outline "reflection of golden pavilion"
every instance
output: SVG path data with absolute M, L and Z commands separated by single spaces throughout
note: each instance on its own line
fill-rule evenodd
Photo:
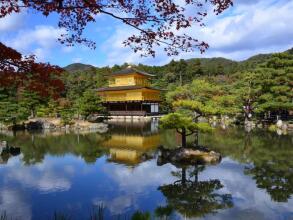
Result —
M 105 147 L 110 148 L 110 160 L 117 162 L 134 165 L 138 163 L 151 156 L 152 153 L 157 147 L 160 143 L 160 136 L 158 133 L 144 132 L 143 133 L 137 132 L 131 132 L 131 130 L 127 125 L 127 133 L 121 129 L 119 133 L 116 129 L 111 135 L 111 138 L 102 144 Z M 123 128 L 126 129 L 126 126 Z

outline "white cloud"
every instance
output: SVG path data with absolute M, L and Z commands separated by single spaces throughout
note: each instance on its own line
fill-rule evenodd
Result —
M 181 33 L 186 33 L 200 40 L 203 40 L 210 44 L 210 48 L 205 54 L 200 55 L 198 51 L 191 53 L 183 53 L 173 59 L 200 57 L 207 57 L 222 56 L 228 58 L 239 60 L 245 59 L 253 55 L 260 53 L 278 52 L 288 49 L 293 46 L 293 30 L 290 23 L 293 19 L 293 1 L 286 1 L 282 0 L 278 1 L 270 0 L 246 1 L 239 0 L 234 2 L 234 7 L 230 9 L 220 16 L 214 16 L 210 15 L 205 22 L 207 26 L 203 28 L 194 26 L 188 30 L 182 30 Z M 172 58 L 167 56 L 161 48 L 157 48 L 156 58 L 142 58 L 127 47 L 123 47 L 122 42 L 135 32 L 129 27 L 120 25 L 116 27 L 112 36 L 107 40 L 102 48 L 107 57 L 105 65 L 121 64 L 125 62 L 134 63 L 142 63 L 146 64 L 161 65 L 169 62 Z
M 89 27 L 89 32 L 85 32 L 85 37 L 97 40 L 97 46 L 102 45 L 93 52 L 88 48 L 82 45 L 78 45 L 74 47 L 66 47 L 57 42 L 58 37 L 66 30 L 49 25 L 39 25 L 33 26 L 28 29 L 23 28 L 23 20 L 25 13 L 12 15 L 0 20 L 0 40 L 14 48 L 25 54 L 31 54 L 35 53 L 40 61 L 48 61 L 53 60 L 58 63 L 74 61 L 87 60 L 92 64 L 107 65 L 122 64 L 126 62 L 135 64 L 140 63 L 155 65 L 162 65 L 168 62 L 173 58 L 175 59 L 201 57 L 211 57 L 220 56 L 237 60 L 241 60 L 253 55 L 260 53 L 279 52 L 293 47 L 293 30 L 290 23 L 293 19 L 293 1 L 283 0 L 234 0 L 234 6 L 218 16 L 214 15 L 210 13 L 205 22 L 207 26 L 203 28 L 196 25 L 188 30 L 182 30 L 182 33 L 187 33 L 200 40 L 203 40 L 210 44 L 210 49 L 205 53 L 201 55 L 198 51 L 191 53 L 183 53 L 175 57 L 168 57 L 162 48 L 156 48 L 157 53 L 155 58 L 149 57 L 143 58 L 138 54 L 134 53 L 129 47 L 124 47 L 122 43 L 129 36 L 136 32 L 133 28 L 122 24 L 115 20 L 107 16 L 101 15 L 97 17 L 97 22 Z M 195 12 L 191 8 L 186 11 L 187 15 Z M 64 59 L 56 59 L 57 56 L 62 56 L 64 54 Z M 185 1 L 179 0 L 175 0 L 180 3 Z
M 47 52 L 46 49 L 42 48 L 37 48 L 32 52 L 33 56 L 34 54 L 38 60 L 44 61 L 46 57 Z
M 167 57 L 162 49 L 163 48 L 157 48 L 157 54 L 155 58 L 151 57 L 143 57 L 138 53 L 134 53 L 130 48 L 123 45 L 123 41 L 127 39 L 128 36 L 138 33 L 133 28 L 126 26 L 120 26 L 115 26 L 115 30 L 111 37 L 107 39 L 107 41 L 103 43 L 103 44 L 100 49 L 106 54 L 107 59 L 105 63 L 102 64 L 105 65 L 109 65 L 111 66 L 117 64 L 122 64 L 126 62 L 128 63 L 135 64 L 140 63 L 147 64 L 151 64 L 156 63 L 156 65 L 160 65 L 165 64 L 166 60 L 170 60 L 172 59 Z
M 68 46 L 64 46 L 64 48 L 63 46 L 61 50 L 63 51 L 61 52 L 70 53 L 73 51 L 74 51 L 74 47 Z
M 14 31 L 18 29 L 23 25 L 25 18 L 26 13 L 24 12 L 20 13 L 14 13 L 4 18 L 0 18 L 0 32 L 7 32 Z
M 56 28 L 52 26 L 46 25 L 39 25 L 31 29 L 25 30 L 21 30 L 12 38 L 5 40 L 5 43 L 9 46 L 25 54 L 36 54 L 38 61 L 45 61 L 47 56 L 50 55 L 51 49 L 58 46 L 60 44 L 57 41 L 61 34 L 67 33 L 64 29 Z
M 281 1 L 272 5 L 272 1 L 261 1 L 257 4 L 235 8 L 234 14 L 211 21 L 211 25 L 203 29 L 199 32 L 199 36 L 201 36 L 211 45 L 211 51 L 216 51 L 229 54 L 230 53 L 242 51 L 247 51 L 262 50 L 266 48 L 277 49 L 275 48 L 286 49 L 293 45 L 293 29 L 288 21 L 293 20 L 293 16 L 292 12 L 293 8 L 293 1 L 288 1 L 283 3 Z
M 74 63 L 79 63 L 83 60 L 82 59 L 81 57 L 75 57 L 77 58 L 73 58 L 72 61 Z
M 8 44 L 14 48 L 20 50 L 24 50 L 28 49 L 34 44 L 40 46 L 44 48 L 50 48 L 53 46 L 55 46 L 60 35 L 65 33 L 65 30 L 58 28 L 53 27 L 53 26 L 42 25 L 40 26 L 35 26 L 34 29 L 26 30 L 22 30 L 17 34 L 15 38 L 8 40 Z

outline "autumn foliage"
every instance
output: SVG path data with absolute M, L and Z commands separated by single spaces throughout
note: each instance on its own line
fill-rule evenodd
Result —
M 104 1 L 90 0 L 0 0 L 0 18 L 4 17 L 14 12 L 18 13 L 23 9 L 32 9 L 41 13 L 46 16 L 57 13 L 59 16 L 59 27 L 64 28 L 67 32 L 61 36 L 59 40 L 63 43 L 70 45 L 77 43 L 84 43 L 90 47 L 95 47 L 95 43 L 90 40 L 83 37 L 83 31 L 87 24 L 91 22 L 95 22 L 98 17 L 97 15 L 103 14 L 120 21 L 136 30 L 136 33 L 130 36 L 124 41 L 124 45 L 129 46 L 136 52 L 140 52 L 143 55 L 150 55 L 155 56 L 155 50 L 157 46 L 162 46 L 168 55 L 176 55 L 180 52 L 189 52 L 198 49 L 203 52 L 208 48 L 208 44 L 184 33 L 184 29 L 188 28 L 195 25 L 204 26 L 203 18 L 207 16 L 209 8 L 213 8 L 214 13 L 218 14 L 224 11 L 233 3 L 232 0 L 184 0 L 179 3 L 179 1 L 167 0 L 106 0 Z
M 35 62 L 34 56 L 23 56 L 18 52 L 11 48 L 6 46 L 0 42 L 0 87 L 9 88 L 18 88 L 25 89 L 29 91 L 38 93 L 41 97 L 46 97 L 50 96 L 56 98 L 60 95 L 64 88 L 63 82 L 59 78 L 59 77 L 63 70 L 60 67 L 51 65 L 46 63 L 39 63 Z

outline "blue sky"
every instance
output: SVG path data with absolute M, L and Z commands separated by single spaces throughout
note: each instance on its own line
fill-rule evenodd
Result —
M 242 60 L 259 53 L 279 52 L 293 47 L 293 30 L 292 26 L 293 18 L 293 0 L 234 0 L 234 6 L 219 16 L 211 14 L 205 19 L 206 27 L 201 29 L 197 26 L 183 31 L 210 44 L 210 48 L 204 55 L 197 52 L 181 54 L 175 57 L 169 57 L 163 52 L 162 48 L 157 48 L 157 54 L 155 58 L 142 58 L 127 47 L 125 48 L 122 43 L 130 34 L 135 33 L 133 29 L 115 20 L 104 15 L 97 16 L 97 22 L 88 25 L 84 33 L 85 37 L 94 40 L 97 45 L 97 49 L 93 50 L 81 45 L 77 45 L 73 47 L 67 47 L 59 43 L 57 39 L 64 30 L 58 28 L 56 16 L 45 17 L 35 12 L 24 11 L 20 14 L 15 14 L 0 20 L 0 41 L 16 49 L 24 54 L 35 54 L 39 61 L 65 66 L 74 62 L 80 62 L 97 66 L 102 66 L 120 64 L 126 62 L 134 64 L 140 63 L 154 65 L 160 65 L 165 64 L 172 59 L 190 58 L 197 57 L 224 57 L 236 60 Z

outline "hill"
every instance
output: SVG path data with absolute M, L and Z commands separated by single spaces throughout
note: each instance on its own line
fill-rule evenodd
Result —
M 254 68 L 258 65 L 265 62 L 272 57 L 273 54 L 271 53 L 269 54 L 259 54 L 251 57 L 243 61 L 239 62 L 239 66 L 241 70 L 245 69 L 249 69 Z
M 288 54 L 293 54 L 293 46 L 292 48 L 284 52 L 290 53 Z
M 69 72 L 73 72 L 86 71 L 91 71 L 91 70 L 95 71 L 96 67 L 93 67 L 95 66 L 79 63 L 75 63 L 71 64 L 63 68 L 64 69 Z
M 191 64 L 194 62 L 200 61 L 201 67 L 204 73 L 207 73 L 212 75 L 219 74 L 228 74 L 235 71 L 238 67 L 238 63 L 239 62 L 235 61 L 221 57 L 217 57 L 215 58 L 201 58 L 197 59 L 195 58 L 187 60 L 188 63 Z
M 223 75 L 234 73 L 238 71 L 254 69 L 258 65 L 265 62 L 272 57 L 273 53 L 267 54 L 258 54 L 251 57 L 243 61 L 236 61 L 229 59 L 221 57 L 209 58 L 194 58 L 186 60 L 187 64 L 191 66 L 200 60 L 200 66 L 203 72 L 203 74 L 212 75 L 225 74 Z M 70 73 L 85 72 L 94 74 L 97 73 L 102 74 L 105 72 L 109 73 L 113 71 L 117 71 L 117 69 L 125 68 L 128 64 L 126 63 L 121 66 L 116 65 L 112 68 L 106 67 L 98 68 L 91 65 L 84 64 L 80 63 L 73 63 L 63 68 Z M 137 68 L 151 73 L 156 75 L 159 74 L 164 74 L 169 64 L 162 66 L 150 66 L 139 64 Z M 284 52 L 287 52 L 293 55 L 293 48 L 292 48 Z

